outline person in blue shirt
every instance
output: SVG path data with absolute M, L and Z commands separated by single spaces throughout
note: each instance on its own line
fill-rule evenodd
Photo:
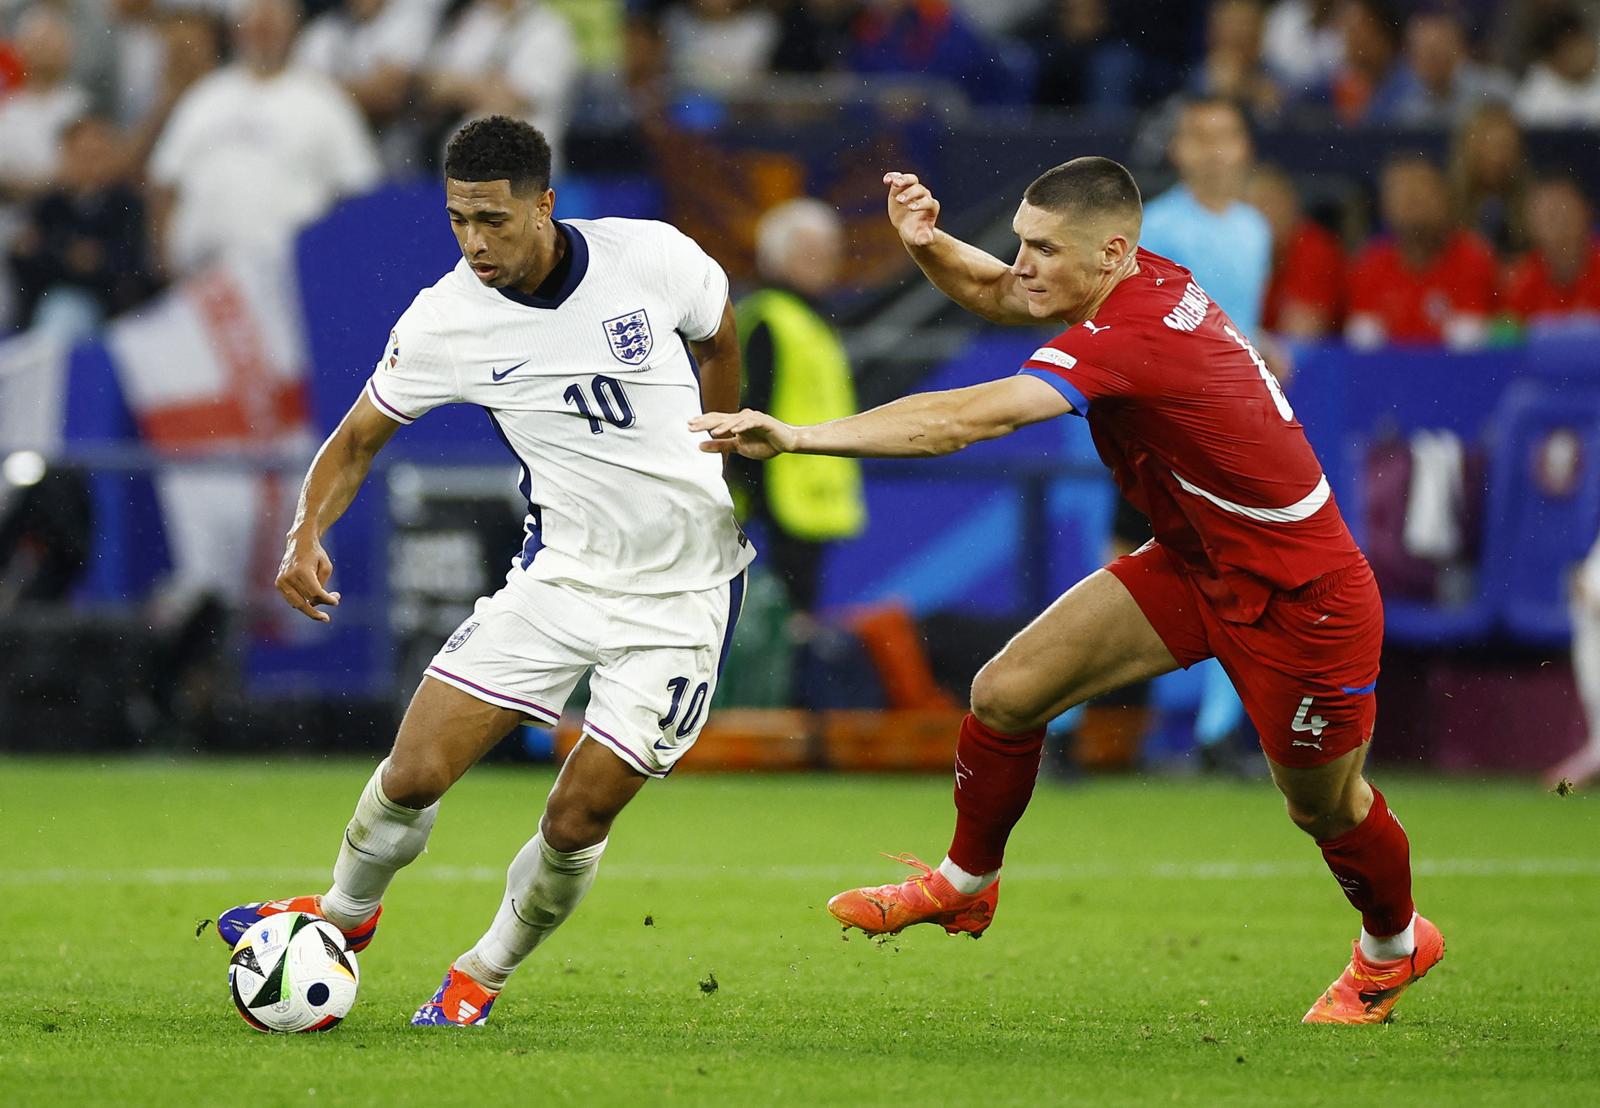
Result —
M 1265 216 L 1242 200 L 1251 169 L 1254 152 L 1245 119 L 1237 106 L 1225 99 L 1204 98 L 1188 101 L 1181 110 L 1168 154 L 1179 175 L 1178 183 L 1146 204 L 1140 244 L 1189 268 L 1200 285 L 1246 335 L 1254 338 L 1260 330 L 1261 308 L 1271 266 L 1271 232 Z
M 1178 184 L 1146 203 L 1140 245 L 1190 269 L 1196 280 L 1244 334 L 1259 342 L 1262 306 L 1269 279 L 1272 254 L 1271 228 L 1263 214 L 1243 201 L 1254 157 L 1249 130 L 1240 108 L 1230 100 L 1209 97 L 1189 100 L 1181 107 L 1168 155 L 1178 174 Z M 1202 765 L 1211 770 L 1243 771 L 1255 762 L 1228 742 L 1244 723 L 1242 704 L 1225 673 L 1215 659 L 1202 664 L 1204 689 L 1195 727 L 1197 749 Z M 1149 537 L 1148 523 L 1124 503 L 1117 507 L 1113 542 L 1132 550 Z

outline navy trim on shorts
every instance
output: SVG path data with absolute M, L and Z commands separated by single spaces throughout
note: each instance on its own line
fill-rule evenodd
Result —
M 1364 695 L 1373 693 L 1376 687 L 1377 682 L 1375 679 L 1373 682 L 1361 687 L 1341 687 L 1341 692 L 1346 694 L 1355 695 Z
M 729 612 L 723 640 L 720 648 L 717 675 L 719 679 L 730 652 L 736 626 L 742 612 L 748 574 L 747 568 L 730 582 Z

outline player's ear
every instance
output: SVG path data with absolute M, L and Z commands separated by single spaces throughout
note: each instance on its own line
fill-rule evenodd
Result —
M 555 190 L 548 187 L 540 196 L 536 204 L 536 209 L 538 220 L 541 224 L 551 217 L 555 202 Z
M 1102 247 L 1102 257 L 1103 263 L 1107 269 L 1114 269 L 1118 267 L 1131 251 L 1132 247 L 1126 236 L 1119 233 L 1111 236 L 1105 241 Z

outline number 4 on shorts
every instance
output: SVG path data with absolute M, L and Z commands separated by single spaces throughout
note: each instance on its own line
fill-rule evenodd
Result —
M 1318 715 L 1312 715 L 1308 717 L 1313 701 L 1313 697 L 1307 696 L 1301 700 L 1298 711 L 1291 725 L 1291 729 L 1295 732 L 1309 732 L 1315 737 L 1319 738 L 1323 730 L 1327 725 L 1327 721 Z

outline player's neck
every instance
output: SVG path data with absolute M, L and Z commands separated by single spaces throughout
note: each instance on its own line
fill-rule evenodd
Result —
M 1138 271 L 1137 253 L 1129 253 L 1118 267 L 1104 278 L 1101 286 L 1080 310 L 1063 316 L 1061 320 L 1069 326 L 1076 326 L 1087 320 L 1093 319 L 1110 295 L 1121 282 Z
M 568 253 L 568 243 L 565 235 L 561 233 L 556 221 L 552 219 L 540 235 L 544 240 L 527 275 L 513 287 L 515 291 L 528 295 L 537 295 L 552 273 L 556 271 Z

